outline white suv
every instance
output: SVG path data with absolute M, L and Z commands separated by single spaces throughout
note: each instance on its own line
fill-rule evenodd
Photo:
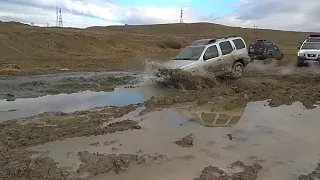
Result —
M 302 66 L 306 63 L 309 63 L 320 62 L 320 35 L 311 35 L 302 43 L 301 47 L 298 47 L 299 51 L 297 54 L 297 64 L 298 66 Z
M 192 71 L 204 70 L 212 73 L 215 75 L 229 74 L 230 73 L 235 76 L 241 76 L 245 67 L 247 66 L 250 61 L 245 41 L 241 37 L 235 36 L 228 36 L 226 37 L 218 37 L 210 39 L 203 39 L 195 41 L 190 45 L 186 47 L 172 60 L 164 64 L 164 67 L 168 69 L 179 69 L 194 72 Z

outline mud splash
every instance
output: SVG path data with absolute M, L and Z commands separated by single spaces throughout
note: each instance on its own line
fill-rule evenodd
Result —
M 203 89 L 211 88 L 217 85 L 217 80 L 213 74 L 207 73 L 195 73 L 187 72 L 182 70 L 168 69 L 161 69 L 157 71 L 155 75 L 158 79 L 157 78 L 156 83 L 163 87 L 175 88 L 188 90 Z

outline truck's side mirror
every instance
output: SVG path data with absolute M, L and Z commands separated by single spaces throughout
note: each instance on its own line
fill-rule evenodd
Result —
M 298 50 L 300 50 L 300 47 L 297 47 Z

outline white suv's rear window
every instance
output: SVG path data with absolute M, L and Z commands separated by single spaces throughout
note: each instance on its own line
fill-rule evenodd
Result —
M 238 38 L 240 39 L 237 39 L 233 40 L 233 42 L 235 45 L 237 50 L 242 49 L 246 48 L 245 47 L 245 45 L 242 39 Z

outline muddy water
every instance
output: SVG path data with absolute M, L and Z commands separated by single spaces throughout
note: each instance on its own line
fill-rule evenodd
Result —
M 36 98 L 22 98 L 12 101 L 0 100 L 0 122 L 2 121 L 26 117 L 37 115 L 46 112 L 71 112 L 91 109 L 92 108 L 108 106 L 124 106 L 132 104 L 142 103 L 157 93 L 158 89 L 152 87 L 148 85 L 132 88 L 115 88 L 115 90 L 110 92 L 102 92 L 84 91 L 76 93 L 68 94 L 49 95 Z
M 136 166 L 125 172 L 118 174 L 102 174 L 91 178 L 95 180 L 114 179 L 159 179 L 163 180 L 186 179 L 192 179 L 198 176 L 203 168 L 210 165 L 219 167 L 227 172 L 231 171 L 227 165 L 239 160 L 247 164 L 257 162 L 263 166 L 263 170 L 259 175 L 258 179 L 297 179 L 298 175 L 310 173 L 316 166 L 320 159 L 319 153 L 320 145 L 318 128 L 320 124 L 319 118 L 320 108 L 306 110 L 301 103 L 295 103 L 291 106 L 282 106 L 275 108 L 268 107 L 266 102 L 251 102 L 244 108 L 228 113 L 217 109 L 216 105 L 206 105 L 199 107 L 187 107 L 175 109 L 166 109 L 139 116 L 139 112 L 135 112 L 126 117 L 140 122 L 142 129 L 122 132 L 99 136 L 73 138 L 62 141 L 57 141 L 30 148 L 30 150 L 41 151 L 42 155 L 51 157 L 58 162 L 60 167 L 72 167 L 76 169 L 81 163 L 76 154 L 80 151 L 85 151 L 111 154 L 115 153 L 146 154 L 160 153 L 167 156 L 167 160 L 157 164 Z M 180 147 L 174 142 L 190 134 L 194 137 L 193 147 Z M 232 117 L 240 116 L 237 121 L 231 121 Z M 206 127 L 209 123 L 212 127 Z

